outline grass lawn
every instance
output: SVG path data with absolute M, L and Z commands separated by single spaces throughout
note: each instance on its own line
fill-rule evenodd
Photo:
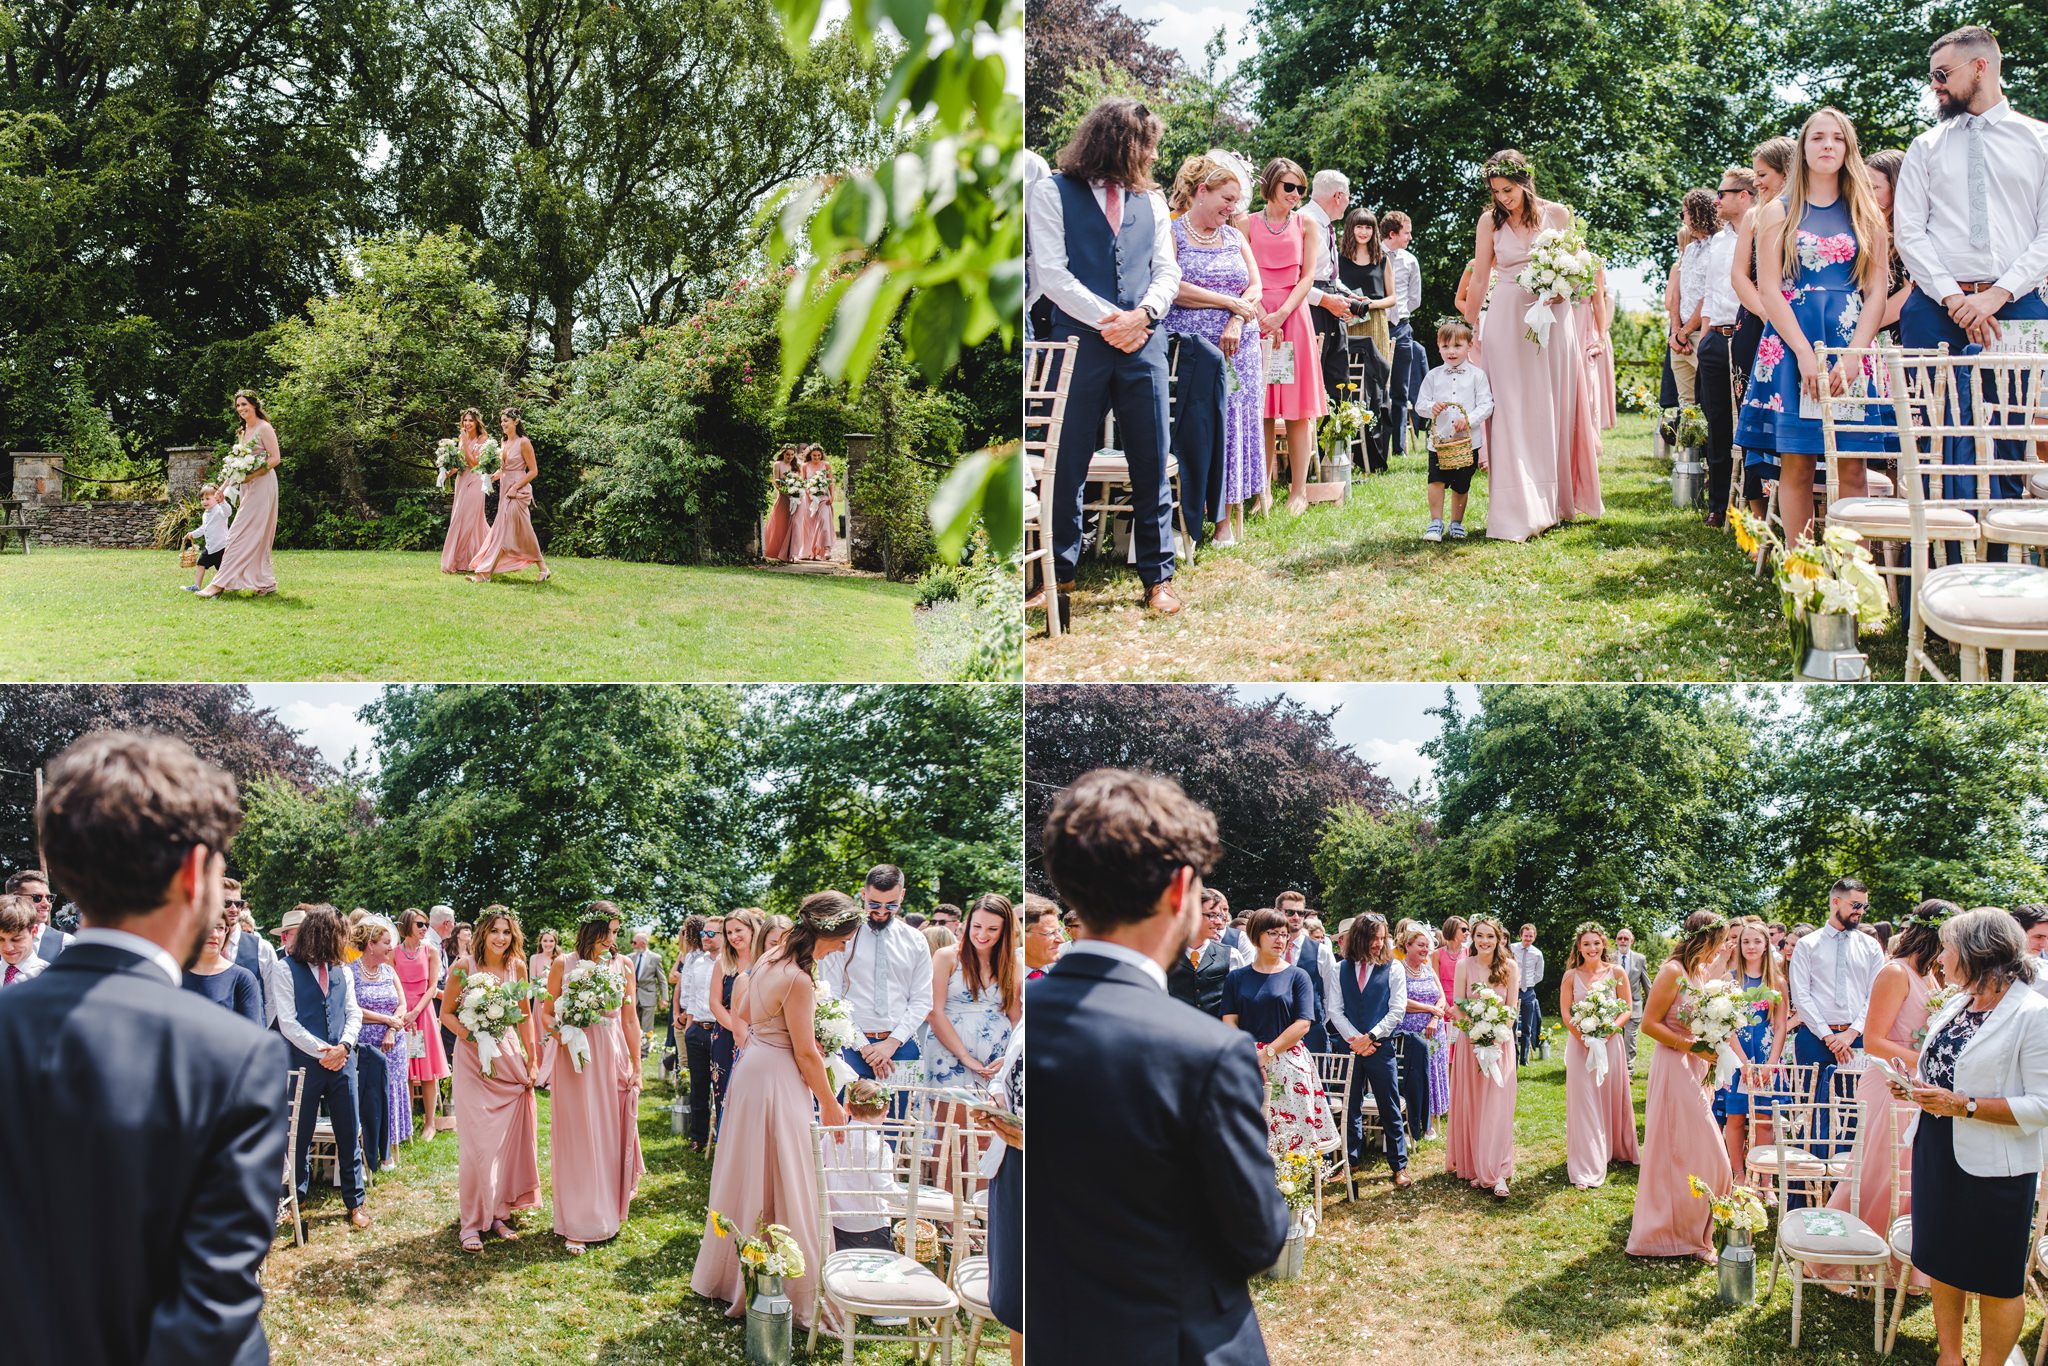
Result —
M 914 677 L 913 587 L 871 578 L 569 558 L 551 559 L 554 579 L 538 584 L 534 571 L 482 586 L 439 572 L 438 554 L 422 552 L 281 551 L 276 557 L 279 592 L 264 599 L 235 594 L 204 602 L 177 587 L 193 580 L 168 551 L 38 549 L 33 554 L 0 556 L 0 616 L 15 647 L 18 676 L 42 681 L 371 679 L 388 681 L 657 680 L 895 681 Z
M 1358 481 L 1345 506 L 1317 505 L 1295 520 L 1279 505 L 1271 516 L 1250 520 L 1245 544 L 1227 549 L 1206 548 L 1176 575 L 1186 610 L 1169 620 L 1144 612 L 1136 577 L 1102 557 L 1084 559 L 1075 596 L 1074 631 L 1056 641 L 1043 637 L 1041 618 L 1027 644 L 1028 677 L 1051 680 L 1784 680 L 1792 664 L 1774 583 L 1756 580 L 1729 532 L 1706 529 L 1694 513 L 1671 507 L 1668 463 L 1654 458 L 1650 418 L 1626 414 L 1607 438 L 1601 465 L 1604 518 L 1561 527 L 1525 544 L 1485 541 L 1485 478 L 1475 479 L 1467 543 L 1425 544 L 1420 538 L 1427 516 L 1425 464 L 1419 453 L 1395 460 L 1393 473 Z M 1886 635 L 1866 640 L 1877 679 L 1903 678 L 1903 643 L 1896 624 Z M 2037 655 L 2020 659 L 2022 678 L 2048 678 L 2048 665 Z
M 1604 1188 L 1582 1192 L 1571 1187 L 1565 1169 L 1563 1062 L 1531 1062 L 1518 1079 L 1516 1180 L 1505 1204 L 1444 1174 L 1444 1144 L 1433 1140 L 1410 1158 L 1418 1180 L 1407 1193 L 1392 1189 L 1383 1164 L 1370 1165 L 1357 1203 L 1330 1203 L 1299 1282 L 1255 1281 L 1258 1312 L 1275 1366 L 1354 1366 L 1358 1363 L 1538 1362 L 1716 1364 L 1873 1362 L 1870 1300 L 1846 1300 L 1808 1286 L 1799 1349 L 1789 1347 L 1790 1289 L 1785 1278 L 1767 1302 L 1769 1235 L 1758 1246 L 1758 1303 L 1746 1309 L 1723 1308 L 1716 1298 L 1716 1270 L 1693 1260 L 1633 1259 L 1625 1254 L 1636 1184 L 1636 1168 L 1617 1165 Z M 1932 1315 L 1925 1298 L 1910 1301 L 1893 1360 L 1910 1363 L 1936 1360 Z M 1639 1124 L 1650 1043 L 1645 1039 L 1634 1087 Z M 2033 1308 L 2020 1347 L 2030 1362 L 2042 1316 Z M 1973 1309 L 1965 1357 L 1975 1363 L 1977 1347 Z
M 669 1091 L 649 1065 L 639 1124 L 646 1167 L 630 1217 L 617 1238 L 572 1259 L 551 1230 L 548 1101 L 540 1099 L 540 1161 L 544 1204 L 519 1216 L 523 1236 L 511 1243 L 488 1237 L 480 1255 L 460 1251 L 456 1218 L 457 1132 L 405 1146 L 401 1165 L 378 1176 L 369 1198 L 374 1224 L 367 1232 L 349 1229 L 339 1192 L 318 1183 L 308 1213 L 308 1243 L 295 1248 L 284 1230 L 265 1264 L 265 1329 L 279 1363 L 454 1363 L 607 1362 L 721 1366 L 744 1359 L 742 1325 L 723 1317 L 723 1305 L 695 1295 L 688 1286 L 703 1228 L 711 1163 L 669 1132 Z M 862 1343 L 856 1359 L 871 1366 L 908 1359 L 907 1349 Z M 839 1340 L 821 1335 L 814 1361 L 839 1361 Z M 1008 1360 L 1005 1346 L 985 1348 L 987 1361 Z

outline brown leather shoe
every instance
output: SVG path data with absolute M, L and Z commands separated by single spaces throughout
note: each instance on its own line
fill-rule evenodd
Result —
M 358 1229 L 368 1229 L 371 1224 L 371 1216 L 365 1206 L 358 1206 L 349 1212 L 348 1218 L 351 1225 Z
M 1171 616 L 1182 610 L 1183 604 L 1174 591 L 1170 581 L 1165 581 L 1151 587 L 1148 592 L 1147 605 L 1149 609 L 1164 616 Z

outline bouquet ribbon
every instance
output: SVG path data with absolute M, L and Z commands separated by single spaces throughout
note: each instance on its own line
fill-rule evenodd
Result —
M 1474 1045 L 1474 1059 L 1482 1073 L 1489 1077 L 1496 1086 L 1505 1086 L 1505 1078 L 1502 1067 L 1505 1050 L 1504 1045 L 1498 1044 Z
M 1742 1063 L 1742 1059 L 1725 1037 L 1717 1044 L 1715 1055 L 1714 1085 L 1717 1090 L 1727 1087 L 1738 1073 Z
M 1553 296 L 1541 294 L 1525 313 L 1523 320 L 1530 336 L 1540 348 L 1546 345 L 1549 334 L 1556 320 L 1554 305 L 1558 300 Z
M 1609 1072 L 1609 1058 L 1605 1039 L 1590 1043 L 1581 1038 L 1576 1041 L 1583 1052 L 1588 1073 L 1596 1086 L 1603 1086 Z
M 564 1023 L 558 1026 L 560 1048 L 568 1057 L 574 1070 L 580 1074 L 591 1055 L 588 1037 L 584 1029 L 576 1025 Z

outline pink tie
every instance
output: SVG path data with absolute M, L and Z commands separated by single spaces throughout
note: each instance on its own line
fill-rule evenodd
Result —
M 1365 989 L 1367 980 L 1368 966 L 1365 962 L 1359 962 L 1357 969 L 1358 986 L 1361 992 Z
M 10 985 L 14 983 L 19 975 L 19 969 L 13 964 L 8 964 L 5 979 L 5 985 Z
M 325 994 L 328 990 L 328 968 L 322 965 L 318 970 L 318 976 L 322 992 Z
M 1105 185 L 1105 212 L 1113 235 L 1120 233 L 1121 214 L 1120 187 L 1113 183 Z

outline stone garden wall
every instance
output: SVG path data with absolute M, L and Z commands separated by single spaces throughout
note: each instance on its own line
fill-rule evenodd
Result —
M 63 453 L 12 452 L 11 497 L 23 501 L 17 516 L 28 525 L 37 545 L 97 548 L 150 548 L 155 542 L 157 526 L 171 504 L 195 497 L 214 454 L 211 447 L 180 447 L 166 450 L 166 499 L 77 500 L 67 497 Z

